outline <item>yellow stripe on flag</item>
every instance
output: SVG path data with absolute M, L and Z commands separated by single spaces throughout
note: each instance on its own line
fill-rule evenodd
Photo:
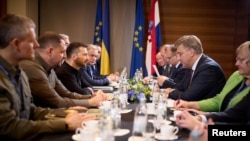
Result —
M 100 70 L 100 74 L 102 75 L 106 75 L 110 74 L 110 63 L 109 59 L 110 60 L 108 52 L 104 43 L 105 42 L 102 42 L 102 46 L 101 57 L 101 61 L 100 66 L 101 64 Z

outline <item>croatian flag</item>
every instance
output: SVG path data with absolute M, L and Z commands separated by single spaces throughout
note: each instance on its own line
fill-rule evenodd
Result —
M 151 75 L 155 72 L 153 68 L 153 65 L 156 65 L 156 55 L 157 51 L 160 46 L 162 41 L 161 38 L 160 22 L 159 9 L 158 0 L 152 0 L 151 5 L 150 19 L 149 23 L 148 32 L 147 46 L 145 63 L 146 65 L 146 75 L 150 76 Z

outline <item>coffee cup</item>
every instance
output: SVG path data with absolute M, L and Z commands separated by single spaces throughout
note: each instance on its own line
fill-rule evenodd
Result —
M 179 128 L 176 126 L 169 125 L 165 124 L 163 124 L 160 128 L 160 135 L 164 137 L 169 137 L 174 136 L 179 132 Z
M 93 131 L 91 132 L 98 130 L 98 125 L 99 121 L 97 120 L 88 120 L 90 121 L 86 121 L 82 122 L 82 125 L 83 129 L 90 131 Z
M 100 105 L 103 109 L 111 109 L 111 106 L 112 102 L 110 101 L 102 101 Z
M 95 140 L 95 136 L 94 132 L 87 130 L 86 130 L 83 128 L 77 128 L 75 131 L 75 135 L 77 135 L 79 137 L 78 140 L 83 140 L 88 139 L 88 141 L 94 141 Z

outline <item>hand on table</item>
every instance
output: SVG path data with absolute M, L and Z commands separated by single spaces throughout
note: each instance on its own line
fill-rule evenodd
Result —
M 69 130 L 73 131 L 80 127 L 82 127 L 82 122 L 85 121 L 92 120 L 96 119 L 96 116 L 94 115 L 88 115 L 84 113 L 73 112 L 68 114 L 67 115 L 64 120 L 68 127 L 68 131 Z

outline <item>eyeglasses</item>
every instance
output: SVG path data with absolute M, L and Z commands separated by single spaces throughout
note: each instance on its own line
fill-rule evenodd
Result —
M 246 60 L 248 59 L 246 58 L 235 57 L 237 58 L 235 59 L 237 63 L 238 62 L 241 63 Z

